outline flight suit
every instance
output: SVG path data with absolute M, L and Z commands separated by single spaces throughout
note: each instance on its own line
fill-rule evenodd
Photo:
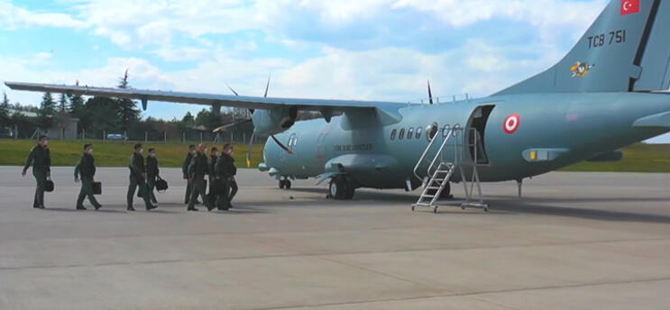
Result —
M 210 155 L 209 164 L 209 172 L 210 181 L 209 186 L 208 203 L 211 205 L 215 205 L 218 196 L 217 192 L 222 192 L 216 187 L 220 187 L 222 183 L 221 181 L 216 179 L 215 168 L 216 162 L 219 156 Z
M 37 184 L 34 197 L 34 201 L 33 208 L 44 208 L 44 200 L 45 184 L 50 175 L 51 158 L 49 149 L 38 144 L 31 150 L 31 151 L 27 158 L 23 170 L 24 174 L 32 164 L 33 170 L 33 175 Z
M 198 195 L 200 195 L 202 199 L 203 203 L 207 204 L 205 182 L 205 176 L 209 174 L 209 165 L 207 155 L 199 153 L 193 157 L 188 169 L 188 175 L 191 180 L 193 188 L 192 187 L 191 195 L 188 206 L 188 210 L 193 210 Z
M 146 160 L 147 180 L 148 190 L 150 198 L 153 203 L 158 203 L 154 192 L 155 186 L 156 181 L 159 176 L 159 167 L 157 158 L 149 156 L 147 156 Z
M 93 206 L 98 210 L 101 206 L 94 196 L 93 185 L 92 185 L 96 171 L 94 158 L 91 154 L 83 153 L 74 173 L 75 178 L 79 178 L 81 182 L 81 189 L 79 195 L 77 199 L 76 207 L 78 208 L 83 207 L 83 203 L 85 198 L 87 197 Z
M 187 180 L 187 184 L 185 198 L 185 204 L 188 204 L 190 199 L 193 186 L 192 182 L 189 179 L 189 167 L 191 163 L 194 156 L 194 155 L 189 152 L 185 158 L 182 166 L 183 178 Z M 197 198 L 197 193 L 196 196 Z
M 153 206 L 150 200 L 148 193 L 148 188 L 145 182 L 144 176 L 143 176 L 146 172 L 145 168 L 144 159 L 140 154 L 133 153 L 130 159 L 130 163 L 129 167 L 130 171 L 130 176 L 129 178 L 130 182 L 127 195 L 127 199 L 128 209 L 132 209 L 133 203 L 133 197 L 135 193 L 137 188 L 139 187 L 139 194 L 143 199 L 145 203 L 147 210 L 153 209 Z
M 231 206 L 231 202 L 238 190 L 238 187 L 234 178 L 237 169 L 234 164 L 235 160 L 231 156 L 224 154 L 216 160 L 215 171 L 216 175 L 221 181 L 223 188 L 222 194 L 217 198 L 216 207 L 220 210 L 228 210 Z

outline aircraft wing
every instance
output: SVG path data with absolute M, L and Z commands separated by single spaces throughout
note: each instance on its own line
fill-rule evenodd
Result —
M 11 82 L 4 82 L 8 87 L 14 90 L 60 93 L 78 95 L 124 98 L 141 100 L 145 109 L 148 101 L 155 101 L 207 105 L 218 105 L 230 107 L 256 109 L 271 109 L 281 107 L 297 107 L 302 110 L 314 111 L 349 112 L 357 110 L 380 110 L 398 118 L 397 109 L 407 105 L 402 103 L 382 102 L 310 99 L 269 98 L 195 93 L 149 90 L 110 88 L 48 84 Z

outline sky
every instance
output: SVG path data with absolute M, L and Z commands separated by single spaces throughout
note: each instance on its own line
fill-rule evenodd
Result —
M 230 94 L 227 84 L 243 95 L 262 96 L 268 78 L 271 74 L 270 97 L 372 100 L 404 102 L 419 102 L 427 98 L 426 81 L 430 80 L 434 96 L 448 100 L 454 95 L 486 96 L 547 69 L 565 55 L 606 5 L 608 0 L 228 0 L 26 0 L 18 1 L 0 0 L 0 82 L 14 81 L 90 85 L 107 87 L 116 85 L 127 68 L 133 88 Z M 196 113 L 203 107 L 152 102 L 142 115 L 165 119 L 182 118 L 186 112 Z M 10 91 L 3 83 L 2 88 L 13 102 L 36 106 L 40 101 L 41 94 Z M 651 140 L 670 143 L 670 135 Z

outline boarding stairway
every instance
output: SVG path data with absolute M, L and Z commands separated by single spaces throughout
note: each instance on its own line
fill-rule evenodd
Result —
M 478 131 L 474 129 L 465 129 L 456 127 L 449 130 L 446 136 L 439 133 L 432 139 L 414 168 L 414 176 L 423 181 L 423 190 L 417 202 L 412 205 L 412 212 L 417 208 L 430 208 L 436 214 L 440 205 L 458 205 L 464 210 L 468 208 L 480 208 L 487 212 L 489 211 L 489 205 L 484 203 L 481 187 L 478 168 L 487 165 L 480 160 L 479 156 L 481 152 L 481 138 Z M 465 191 L 465 200 L 448 200 L 441 199 L 445 189 L 451 190 L 449 183 L 453 180 L 455 175 L 460 177 L 459 181 L 463 184 Z M 420 172 L 425 168 L 425 174 Z M 469 151 L 472 156 L 468 156 Z

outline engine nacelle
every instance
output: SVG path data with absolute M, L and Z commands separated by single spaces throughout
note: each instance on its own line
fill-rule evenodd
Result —
M 255 110 L 252 116 L 254 127 L 254 133 L 264 135 L 272 135 L 286 131 L 295 124 L 298 114 L 298 109 L 295 107 L 285 107 L 281 108 L 277 108 L 269 110 Z

